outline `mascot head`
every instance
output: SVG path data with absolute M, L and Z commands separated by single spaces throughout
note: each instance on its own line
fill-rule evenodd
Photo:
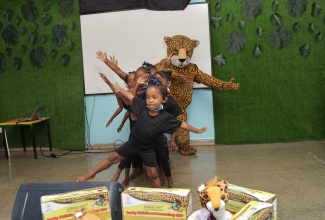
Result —
M 202 207 L 207 209 L 208 211 L 213 212 L 217 211 L 220 209 L 224 209 L 226 201 L 227 203 L 228 201 L 228 194 L 227 190 L 228 182 L 224 180 L 220 180 L 218 181 L 216 177 L 215 178 L 206 183 L 201 184 L 198 188 L 197 190 L 199 194 L 200 198 L 200 202 Z
M 180 68 L 186 67 L 190 62 L 195 46 L 196 48 L 199 44 L 199 40 L 193 40 L 185 36 L 181 35 L 176 35 L 172 37 L 164 37 L 164 40 L 167 46 L 167 57 L 172 54 L 171 58 L 171 62 L 173 66 Z

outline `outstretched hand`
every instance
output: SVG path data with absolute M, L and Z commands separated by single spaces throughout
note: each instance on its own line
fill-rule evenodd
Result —
M 171 61 L 172 54 L 171 53 L 168 57 L 163 60 L 165 66 L 169 65 Z
M 113 64 L 117 66 L 118 65 L 118 61 L 115 57 L 114 55 L 112 56 L 110 56 L 110 60 Z
M 113 120 L 109 119 L 106 125 L 106 127 L 107 127 L 111 124 Z
M 170 54 L 166 60 L 165 63 L 166 61 L 166 65 L 169 65 L 171 61 L 172 54 Z
M 140 76 L 137 82 L 141 85 L 144 85 L 148 83 L 149 75 L 150 74 L 144 74 Z
M 114 84 L 115 92 L 116 94 L 120 92 L 120 87 L 117 82 Z
M 197 134 L 199 134 L 207 131 L 208 129 L 208 127 L 206 126 L 204 127 L 200 129 L 199 128 Z
M 117 132 L 120 133 L 124 125 L 122 124 L 117 128 Z
M 236 79 L 233 77 L 227 82 L 223 83 L 222 89 L 226 90 L 230 90 L 237 91 L 240 87 L 239 83 L 236 83 L 232 82 Z
M 103 62 L 106 62 L 104 61 L 108 58 L 107 57 L 106 53 L 103 52 L 99 50 L 99 51 L 96 52 L 97 58 L 99 59 Z
M 170 143 L 170 151 L 174 152 L 178 151 L 179 148 L 175 141 L 172 140 Z
M 235 79 L 233 76 L 229 81 L 228 84 L 232 84 Z
M 99 73 L 100 75 L 100 76 L 105 83 L 108 83 L 108 79 L 107 78 L 103 73 Z

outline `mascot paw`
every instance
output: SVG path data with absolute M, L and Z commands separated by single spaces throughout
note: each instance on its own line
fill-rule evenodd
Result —
M 239 90 L 240 86 L 239 83 L 233 83 L 233 82 L 235 78 L 231 78 L 229 82 L 223 83 L 222 87 L 224 91 L 225 90 L 231 90 L 235 91 Z
M 226 88 L 228 89 L 226 90 L 231 90 L 235 91 L 239 90 L 240 86 L 239 83 L 231 83 L 233 84 L 228 84 Z

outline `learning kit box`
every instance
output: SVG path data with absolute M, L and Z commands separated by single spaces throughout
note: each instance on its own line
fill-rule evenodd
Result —
M 233 220 L 263 220 L 267 219 L 268 220 L 273 220 L 274 218 L 274 213 L 273 204 L 255 201 L 251 201 L 247 204 L 238 212 L 230 219 Z
M 111 212 L 109 204 L 109 190 L 104 186 L 99 187 L 91 188 L 81 190 L 62 193 L 50 195 L 42 196 L 41 199 L 41 208 L 42 212 L 43 220 L 62 220 L 60 219 L 69 220 L 81 219 L 104 220 L 111 220 Z
M 258 190 L 251 189 L 239 186 L 233 184 L 229 184 L 228 189 L 228 193 L 229 199 L 227 203 L 226 204 L 226 209 L 233 214 L 235 214 L 240 211 L 243 207 L 251 201 L 255 201 L 260 202 L 272 204 L 274 216 L 272 219 L 276 220 L 277 216 L 277 199 L 276 195 L 271 193 L 265 192 Z
M 147 220 L 149 219 L 158 220 L 175 219 L 186 220 L 192 212 L 192 197 L 190 189 L 168 188 L 156 188 L 134 187 L 128 187 L 121 195 L 122 204 L 123 220 Z

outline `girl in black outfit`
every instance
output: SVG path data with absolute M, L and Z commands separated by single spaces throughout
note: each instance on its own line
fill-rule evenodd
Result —
M 179 127 L 197 133 L 202 133 L 206 131 L 208 127 L 205 127 L 198 129 L 188 124 L 177 119 L 173 116 L 162 109 L 162 104 L 167 101 L 167 94 L 168 96 L 167 88 L 157 83 L 158 84 L 149 84 L 146 90 L 146 99 L 145 101 L 135 96 L 131 93 L 119 87 L 117 83 L 115 86 L 115 92 L 121 94 L 132 103 L 131 106 L 131 112 L 137 116 L 137 123 L 135 123 L 130 139 L 126 142 L 108 157 L 101 162 L 89 172 L 82 176 L 78 177 L 77 182 L 84 182 L 95 177 L 96 174 L 110 167 L 125 158 L 134 155 L 139 155 L 146 167 L 148 177 L 150 178 L 153 187 L 160 188 L 161 184 L 158 174 L 154 148 L 155 140 L 160 137 L 164 133 L 174 133 Z
M 133 179 L 138 171 L 138 169 L 142 168 L 142 163 L 141 159 L 137 156 L 133 156 L 124 159 L 120 162 L 116 171 L 114 175 L 109 181 L 114 182 L 118 180 L 123 169 L 125 170 L 124 180 L 120 183 L 123 188 L 127 185 L 128 185 L 130 180 Z M 136 80 L 135 86 L 133 86 L 132 90 L 128 90 L 133 94 L 134 94 L 139 97 L 143 97 L 145 91 L 145 87 L 143 90 L 142 88 L 138 82 L 140 77 L 142 77 L 143 83 L 144 85 L 144 81 L 147 81 L 149 76 L 148 75 L 146 71 L 146 68 L 142 67 L 139 67 L 135 72 L 135 82 Z M 136 122 L 136 118 L 133 114 L 129 114 L 128 116 L 130 124 L 130 132 L 132 132 L 134 125 Z M 128 112 L 130 112 L 131 104 L 129 101 L 125 101 L 129 104 L 124 103 L 123 101 L 124 107 Z M 131 175 L 130 174 L 131 163 L 133 166 L 133 171 Z
M 175 188 L 175 186 L 173 182 L 171 174 L 171 170 L 169 160 L 169 153 L 168 146 L 166 146 L 165 136 L 163 134 L 162 136 L 158 138 L 155 145 L 155 149 L 157 161 L 162 172 L 161 178 L 162 184 L 163 184 L 165 177 L 167 180 L 169 189 L 170 188 Z M 171 114 L 176 118 L 182 113 L 181 109 L 176 101 L 168 94 L 168 97 L 167 102 L 164 103 L 164 110 Z M 170 84 L 170 80 L 172 72 L 170 71 L 159 71 L 154 74 L 155 78 L 163 85 L 167 87 L 167 89 L 169 88 Z M 173 137 L 171 141 L 171 147 L 173 151 L 177 151 L 178 150 L 178 146 L 176 145 L 175 136 L 175 132 L 174 132 L 172 137 Z
M 169 161 L 169 152 L 166 146 L 165 142 L 164 135 L 162 135 L 156 139 L 154 146 L 157 161 L 160 168 L 162 172 L 161 178 L 163 186 L 165 178 L 167 179 L 169 189 L 170 188 L 175 188 L 175 186 L 172 179 L 170 166 Z M 167 87 L 170 85 L 171 71 L 159 71 L 154 73 L 152 77 L 149 79 L 149 83 L 158 83 L 163 85 Z M 175 117 L 175 118 L 182 113 L 181 109 L 175 100 L 168 94 L 168 98 L 166 102 L 163 103 L 163 110 L 169 113 Z M 132 164 L 133 170 L 139 170 L 142 166 L 142 162 L 139 157 L 132 157 Z M 178 150 L 175 139 L 175 132 L 171 142 L 171 147 L 174 152 Z M 136 83 L 135 88 L 148 82 L 141 79 Z M 145 99 L 145 93 L 140 94 L 136 95 L 140 98 Z M 132 179 L 132 177 L 129 178 Z M 120 164 L 119 167 L 120 169 Z

